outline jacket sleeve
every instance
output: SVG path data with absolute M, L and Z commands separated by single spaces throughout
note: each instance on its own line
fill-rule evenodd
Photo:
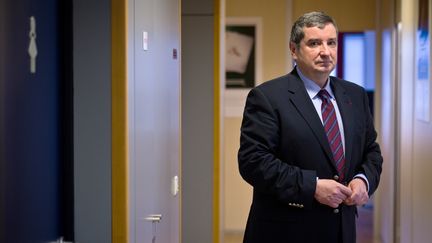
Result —
M 252 185 L 257 192 L 271 195 L 286 203 L 300 203 L 306 207 L 310 205 L 313 201 L 316 187 L 317 176 L 315 171 L 309 170 L 303 170 L 298 167 L 290 165 L 276 156 L 281 148 L 279 144 L 280 138 L 280 122 L 277 112 L 272 106 L 268 98 L 260 89 L 256 88 L 249 93 L 246 103 L 241 129 L 240 146 L 238 154 L 238 160 L 240 173 L 246 182 Z
M 361 168 L 363 174 L 364 173 L 369 183 L 369 195 L 372 195 L 377 188 L 380 180 L 380 176 L 382 169 L 383 158 L 382 157 L 380 148 L 377 142 L 376 143 L 377 134 L 374 127 L 373 120 L 371 113 L 370 114 L 369 104 L 366 92 L 364 92 L 364 108 L 366 116 L 366 132 L 363 156 Z

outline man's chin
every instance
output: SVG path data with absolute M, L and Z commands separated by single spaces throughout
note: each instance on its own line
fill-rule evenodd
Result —
M 318 71 L 324 74 L 329 74 L 333 71 L 334 67 L 332 66 L 328 66 L 324 67 L 322 66 L 318 68 L 317 67 L 317 71 Z

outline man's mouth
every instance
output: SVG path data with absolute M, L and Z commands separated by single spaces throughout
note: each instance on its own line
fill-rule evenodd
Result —
M 321 65 L 326 65 L 324 66 L 330 65 L 333 63 L 331 62 L 319 62 L 316 64 Z

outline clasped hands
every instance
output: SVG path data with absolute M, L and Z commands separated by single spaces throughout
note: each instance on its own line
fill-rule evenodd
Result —
M 346 186 L 334 180 L 328 179 L 318 179 L 315 194 L 315 199 L 322 204 L 328 205 L 333 208 L 337 208 L 341 204 L 343 203 L 347 205 L 362 205 L 366 204 L 369 198 L 367 191 L 366 186 L 362 179 L 355 178 Z

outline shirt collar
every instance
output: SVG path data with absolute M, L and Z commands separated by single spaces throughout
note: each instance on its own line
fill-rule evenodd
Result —
M 321 89 L 321 87 L 315 83 L 315 82 L 303 75 L 298 67 L 296 66 L 297 73 L 298 73 L 300 78 L 303 82 L 305 86 L 307 92 L 311 99 L 313 99 L 318 98 L 317 94 Z M 330 86 L 331 79 L 329 77 L 324 88 L 330 95 L 330 99 L 334 99 L 334 95 Z

